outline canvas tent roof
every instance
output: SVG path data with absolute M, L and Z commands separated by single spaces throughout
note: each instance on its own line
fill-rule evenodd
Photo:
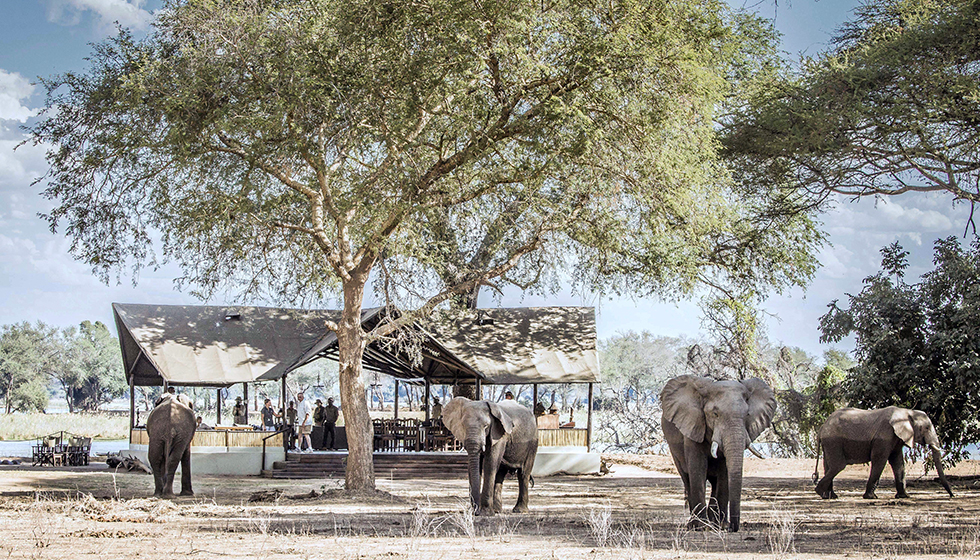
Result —
M 424 323 L 425 328 L 453 354 L 485 375 L 485 383 L 496 384 L 559 383 L 577 383 L 600 382 L 597 352 L 597 339 L 594 307 L 545 307 L 541 308 L 497 308 L 460 311 L 438 311 Z
M 327 321 L 339 319 L 339 312 L 239 306 L 193 306 L 126 304 L 113 303 L 113 307 L 127 379 L 135 375 L 134 384 L 140 386 L 168 384 L 194 386 L 228 386 L 235 383 L 254 381 L 263 374 L 277 378 L 323 334 Z
M 474 383 L 477 378 L 483 376 L 471 366 L 454 355 L 428 333 L 417 325 L 413 325 L 414 332 L 419 335 L 419 358 L 414 360 L 406 351 L 375 342 L 366 347 L 362 363 L 365 370 L 375 371 L 410 381 L 421 381 L 425 378 L 436 384 Z M 289 369 L 298 368 L 319 358 L 338 359 L 337 334 L 331 331 L 323 334 Z M 372 329 L 387 317 L 387 311 L 381 307 L 364 310 L 362 314 L 362 324 L 366 331 Z M 275 372 L 262 375 L 260 379 L 273 379 Z
M 135 385 L 153 385 L 228 386 L 235 383 L 277 379 L 290 371 L 323 356 L 337 360 L 337 338 L 325 325 L 340 318 L 339 310 L 306 310 L 240 306 L 178 306 L 115 303 L 113 307 L 127 379 L 135 375 Z M 406 352 L 375 342 L 365 350 L 364 369 L 418 382 L 424 377 L 437 384 L 473 383 L 479 377 L 488 384 L 599 382 L 594 308 L 556 307 L 551 308 L 514 308 L 440 311 L 413 326 L 421 351 L 421 361 L 411 359 Z M 382 307 L 363 311 L 362 322 L 368 330 L 387 317 Z

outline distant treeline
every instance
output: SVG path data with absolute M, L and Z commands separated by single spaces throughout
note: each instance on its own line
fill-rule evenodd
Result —
M 102 322 L 83 321 L 78 327 L 57 328 L 40 322 L 3 325 L 0 329 L 0 402 L 5 413 L 17 412 L 45 411 L 53 394 L 63 394 L 69 411 L 96 411 L 101 406 L 124 394 L 128 389 L 122 370 L 118 342 Z

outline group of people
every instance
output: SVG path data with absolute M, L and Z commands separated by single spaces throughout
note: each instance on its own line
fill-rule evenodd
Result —
M 275 412 L 270 399 L 266 399 L 262 413 L 263 429 L 274 432 L 279 426 L 286 427 L 285 443 L 288 450 L 298 450 L 302 453 L 312 452 L 314 448 L 334 450 L 336 446 L 336 424 L 339 418 L 339 408 L 334 405 L 334 399 L 328 397 L 326 407 L 320 399 L 315 400 L 315 407 L 310 407 L 304 393 L 299 392 L 295 401 L 290 401 L 286 410 Z M 315 427 L 322 428 L 322 437 L 318 437 L 315 447 L 312 435 Z

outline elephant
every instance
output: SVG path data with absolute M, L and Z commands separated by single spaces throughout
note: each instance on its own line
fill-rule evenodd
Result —
M 682 375 L 667 382 L 660 395 L 663 412 L 662 428 L 675 465 L 684 484 L 685 498 L 692 517 L 687 527 L 698 529 L 707 527 L 709 523 L 736 533 L 740 525 L 743 455 L 747 448 L 759 455 L 750 445 L 771 423 L 776 407 L 774 393 L 765 381 L 755 378 L 739 381 Z M 711 502 L 706 508 L 705 497 L 706 481 L 711 483 Z
M 174 498 L 173 485 L 175 473 L 179 463 L 182 471 L 180 496 L 193 496 L 191 479 L 190 444 L 197 426 L 192 403 L 186 395 L 175 395 L 165 392 L 156 402 L 154 409 L 149 414 L 146 421 L 147 436 L 149 440 L 148 451 L 148 459 L 153 473 L 155 486 L 154 497 Z
M 442 422 L 463 445 L 468 457 L 468 476 L 471 502 L 477 515 L 492 515 L 501 511 L 501 498 L 502 482 L 508 473 L 516 473 L 519 484 L 519 498 L 512 512 L 525 514 L 528 510 L 529 487 L 538 444 L 537 423 L 531 410 L 513 401 L 494 402 L 485 400 L 473 401 L 465 397 L 454 397 L 443 407 Z M 483 485 L 481 494 L 481 475 Z
M 911 448 L 916 442 L 929 447 L 942 485 L 952 498 L 953 493 L 945 476 L 942 464 L 942 451 L 936 431 L 928 415 L 921 411 L 891 406 L 883 409 L 867 410 L 852 408 L 843 408 L 832 413 L 818 431 L 817 446 L 817 461 L 812 480 L 817 481 L 821 447 L 824 455 L 824 477 L 816 484 L 816 491 L 823 499 L 834 499 L 838 497 L 833 488 L 833 478 L 849 464 L 871 463 L 871 470 L 863 499 L 878 499 L 875 490 L 886 462 L 892 466 L 896 488 L 896 498 L 909 498 L 904 482 L 905 468 L 903 444 Z

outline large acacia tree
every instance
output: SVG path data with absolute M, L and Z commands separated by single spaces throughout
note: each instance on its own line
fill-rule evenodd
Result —
M 724 139 L 727 154 L 761 177 L 780 178 L 824 195 L 834 192 L 850 196 L 895 195 L 910 192 L 945 192 L 974 204 L 980 200 L 980 5 L 972 0 L 870 0 L 855 9 L 854 17 L 840 28 L 829 51 L 803 60 L 799 68 L 765 84 L 727 121 Z
M 715 153 L 714 113 L 734 91 L 730 85 L 763 67 L 773 39 L 770 31 L 751 17 L 730 13 L 723 2 L 675 0 L 554 1 L 202 0 L 166 4 L 151 35 L 140 40 L 125 32 L 96 46 L 88 70 L 43 80 L 49 92 L 47 115 L 33 127 L 34 141 L 50 144 L 46 195 L 57 203 L 47 219 L 73 239 L 72 252 L 104 279 L 166 259 L 176 261 L 185 273 L 177 280 L 205 298 L 232 290 L 241 298 L 317 304 L 334 293 L 342 299 L 341 319 L 331 326 L 339 340 L 340 389 L 350 448 L 345 482 L 350 490 L 374 487 L 371 429 L 360 365 L 365 346 L 440 305 L 496 282 L 539 287 L 557 269 L 585 285 L 671 294 L 688 294 L 707 279 L 719 285 L 762 287 L 804 282 L 813 271 L 812 250 L 820 239 L 799 200 L 731 180 Z M 359 320 L 370 277 L 383 297 L 398 298 L 407 312 L 365 333 Z

